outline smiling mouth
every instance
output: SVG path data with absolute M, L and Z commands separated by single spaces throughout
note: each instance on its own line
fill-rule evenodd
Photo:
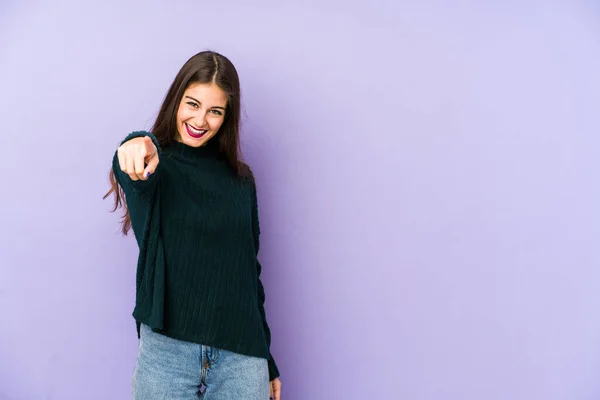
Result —
M 197 129 L 186 123 L 184 123 L 187 131 L 188 135 L 195 139 L 198 139 L 204 136 L 208 131 L 208 130 L 201 129 Z

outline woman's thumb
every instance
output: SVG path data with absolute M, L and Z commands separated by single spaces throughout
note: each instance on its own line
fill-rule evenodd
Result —
M 152 150 L 153 147 L 155 147 L 153 142 L 151 138 L 148 136 L 144 136 L 143 141 L 144 145 L 146 146 L 147 150 Z M 151 152 L 148 152 L 148 154 L 151 154 Z

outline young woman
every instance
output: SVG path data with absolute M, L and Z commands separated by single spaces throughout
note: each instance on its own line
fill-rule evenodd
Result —
M 167 93 L 151 132 L 133 132 L 124 139 L 114 157 L 110 178 L 112 186 L 107 195 L 115 194 L 115 208 L 124 207 L 122 230 L 125 235 L 132 227 L 139 249 L 136 278 L 136 302 L 133 315 L 137 323 L 139 341 L 136 365 L 132 380 L 133 398 L 143 400 L 163 399 L 250 400 L 280 399 L 279 372 L 270 351 L 270 333 L 264 310 L 265 293 L 260 279 L 261 265 L 257 259 L 259 248 L 259 226 L 256 188 L 250 168 L 240 160 L 239 142 L 240 90 L 238 74 L 231 61 L 218 53 L 206 51 L 191 57 L 180 70 Z

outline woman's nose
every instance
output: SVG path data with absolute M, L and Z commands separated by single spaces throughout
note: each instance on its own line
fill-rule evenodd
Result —
M 196 126 L 200 128 L 204 127 L 205 126 L 206 118 L 206 113 L 202 112 L 200 112 L 196 117 L 195 122 Z

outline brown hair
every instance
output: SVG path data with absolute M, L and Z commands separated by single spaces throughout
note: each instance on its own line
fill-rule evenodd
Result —
M 213 83 L 220 87 L 228 96 L 225 118 L 217 134 L 209 140 L 216 140 L 218 148 L 232 169 L 239 178 L 252 180 L 252 174 L 248 166 L 241 159 L 239 139 L 240 110 L 241 106 L 239 77 L 235 68 L 229 59 L 218 53 L 211 51 L 203 51 L 193 56 L 185 63 L 176 76 L 167 93 L 151 130 L 162 148 L 168 147 L 173 144 L 177 132 L 176 117 L 179 105 L 185 91 L 191 84 L 200 83 Z M 105 200 L 110 194 L 114 194 L 114 205 L 113 212 L 122 207 L 124 211 L 121 223 L 122 227 L 122 233 L 126 235 L 132 226 L 123 191 L 117 182 L 112 168 L 109 174 L 111 187 L 104 197 Z

